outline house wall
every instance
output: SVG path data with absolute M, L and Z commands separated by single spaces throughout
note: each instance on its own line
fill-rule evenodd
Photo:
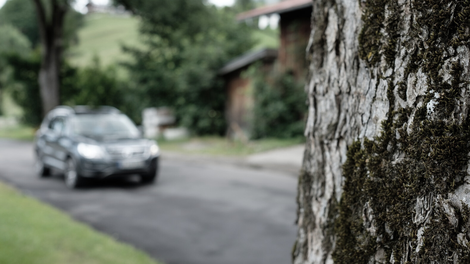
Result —
M 249 123 L 250 125 L 249 119 L 252 111 L 253 101 L 253 97 L 250 85 L 251 81 L 248 79 L 242 77 L 242 72 L 247 68 L 243 68 L 233 72 L 226 76 L 227 97 L 226 110 L 226 118 L 228 125 L 228 136 L 237 138 L 246 137 L 248 132 L 250 130 Z
M 305 78 L 307 68 L 308 70 L 306 59 L 306 46 L 307 46 L 311 31 L 311 21 L 312 7 L 302 9 L 285 13 L 280 15 L 280 41 L 279 54 L 278 56 L 280 69 L 282 72 L 291 70 L 296 78 L 301 79 Z

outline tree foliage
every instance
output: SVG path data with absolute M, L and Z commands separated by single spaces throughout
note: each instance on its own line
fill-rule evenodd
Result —
M 138 99 L 134 93 L 129 89 L 128 82 L 118 76 L 117 69 L 112 66 L 104 67 L 100 65 L 100 62 L 96 56 L 92 63 L 88 66 L 80 68 L 75 68 L 67 65 L 61 73 L 61 100 L 63 104 L 72 106 L 77 105 L 99 106 L 104 105 L 112 106 L 116 107 L 130 116 L 135 121 L 140 122 L 140 112 L 137 111 Z
M 94 106 L 107 105 L 114 106 L 129 114 L 134 120 L 138 121 L 140 113 L 136 111 L 138 100 L 128 89 L 127 83 L 118 77 L 114 67 L 103 68 L 96 59 L 90 66 L 80 68 L 76 68 L 66 63 L 63 64 L 60 74 L 61 93 L 61 103 L 67 105 L 89 105 Z M 6 56 L 8 64 L 12 66 L 13 70 L 13 78 L 14 82 L 10 84 L 9 88 L 14 100 L 23 110 L 22 120 L 25 124 L 33 126 L 38 126 L 42 119 L 41 111 L 42 107 L 42 102 L 38 100 L 39 94 L 39 86 L 37 81 L 39 68 L 41 62 L 39 52 L 35 52 L 28 56 L 22 56 L 16 53 L 11 53 Z
M 136 48 L 126 47 L 126 51 L 133 55 L 134 61 L 126 65 L 137 90 L 146 98 L 142 106 L 172 106 L 180 125 L 187 127 L 196 134 L 224 134 L 226 127 L 224 118 L 225 102 L 225 92 L 222 80 L 217 71 L 229 60 L 245 52 L 252 47 L 253 43 L 249 28 L 235 22 L 233 9 L 219 9 L 200 0 L 180 0 L 134 1 L 119 1 L 142 18 L 140 30 L 142 35 L 144 44 L 144 48 Z
M 268 73 L 263 73 L 259 68 L 253 68 L 248 74 L 254 82 L 254 103 L 252 129 L 252 137 L 256 139 L 269 137 L 282 138 L 302 137 L 305 123 L 306 107 L 306 96 L 303 83 L 296 80 L 293 75 L 288 72 L 280 74 L 275 71 Z
M 40 42 L 40 37 L 37 16 L 33 1 L 29 0 L 8 0 L 0 10 L 0 25 L 10 25 L 18 29 L 21 33 L 25 35 L 31 44 L 32 47 L 36 47 Z M 77 31 L 83 24 L 83 15 L 73 10 L 71 10 L 66 14 L 64 26 L 64 33 L 65 45 L 66 47 L 75 43 L 78 42 Z
M 31 48 L 31 43 L 27 37 L 18 30 L 18 29 L 11 25 L 7 24 L 3 25 L 3 23 L 0 27 L 0 54 L 5 53 L 10 53 L 15 52 L 24 54 L 30 52 Z
M 36 52 L 29 56 L 22 56 L 17 53 L 11 53 L 6 56 L 7 62 L 13 68 L 12 77 L 13 82 L 9 86 L 12 96 L 15 101 L 23 110 L 22 122 L 28 125 L 35 126 L 40 124 L 42 117 L 42 105 L 40 100 L 38 100 L 39 96 L 38 71 L 40 64 L 40 55 Z
M 64 59 L 62 55 L 63 50 L 77 41 L 77 31 L 83 21 L 83 16 L 77 12 L 70 9 L 68 1 L 10 0 L 0 9 L 0 23 L 2 27 L 0 34 L 0 50 L 8 59 L 0 59 L 0 88 L 6 84 L 8 78 L 12 83 L 13 96 L 17 103 L 26 106 L 25 113 L 25 121 L 30 124 L 37 123 L 36 118 L 30 117 L 35 115 L 35 105 L 50 105 L 38 113 L 44 113 L 59 103 L 59 76 L 62 69 L 61 63 Z M 37 55 L 31 56 L 32 48 L 42 52 L 41 67 L 37 68 Z M 42 69 L 40 74 L 29 74 L 32 68 Z M 40 91 L 37 95 L 32 90 L 38 88 L 37 81 L 41 84 Z M 41 103 L 33 102 L 39 98 L 43 99 Z M 13 68 L 14 74 L 7 74 Z M 34 94 L 32 98 L 28 97 Z
M 259 4 L 260 1 L 250 0 L 235 0 L 233 6 L 234 9 L 238 12 L 242 12 L 250 10 L 256 8 L 257 4 Z
M 3 109 L 2 104 L 3 100 L 2 97 L 4 89 L 12 78 L 11 74 L 12 70 L 10 66 L 9 66 L 5 57 L 8 54 L 14 53 L 21 54 L 27 54 L 31 52 L 31 44 L 27 38 L 18 30 L 14 26 L 8 25 L 1 25 L 0 28 L 0 86 L 0 115 L 3 115 Z
M 37 18 L 35 8 L 33 2 L 30 0 L 8 0 L 0 10 L 0 25 L 4 25 L 9 24 L 15 27 L 26 36 L 33 46 L 36 46 L 39 42 L 40 37 L 37 22 Z
M 62 67 L 63 57 L 63 53 L 67 46 L 67 16 L 73 13 L 71 6 L 71 0 L 51 0 L 47 1 L 33 0 L 35 5 L 40 36 L 41 52 L 41 66 L 39 70 L 38 78 L 40 89 L 40 97 L 42 101 L 42 111 L 44 115 L 56 106 L 60 104 L 60 72 Z

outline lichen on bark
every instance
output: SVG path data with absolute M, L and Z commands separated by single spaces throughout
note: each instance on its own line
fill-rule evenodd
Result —
M 299 185 L 299 235 L 293 263 L 470 263 L 469 225 L 470 184 L 468 175 L 470 146 L 469 88 L 470 74 L 469 62 L 470 56 L 470 1 L 441 0 L 419 1 L 367 0 L 357 3 L 338 1 L 314 1 L 312 38 L 308 49 L 311 60 L 311 74 L 307 88 L 309 94 L 310 108 L 306 131 L 307 145 L 302 177 L 310 177 L 309 186 Z M 322 27 L 316 27 L 316 13 L 324 14 Z M 330 23 L 338 23 L 336 32 L 329 31 Z M 341 48 L 333 50 L 327 45 L 333 42 Z

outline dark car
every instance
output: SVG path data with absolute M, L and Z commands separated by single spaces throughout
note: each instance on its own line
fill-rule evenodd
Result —
M 138 173 L 144 183 L 152 183 L 156 180 L 158 173 L 159 149 L 155 141 L 142 138 L 140 132 L 131 120 L 116 108 L 104 106 L 97 108 L 82 106 L 73 107 L 59 106 L 49 112 L 45 118 L 36 134 L 35 143 L 36 164 L 35 166 L 37 174 L 41 177 L 49 176 L 52 168 L 64 173 L 65 183 L 70 188 L 78 188 L 85 179 L 102 179 L 114 177 L 123 177 Z

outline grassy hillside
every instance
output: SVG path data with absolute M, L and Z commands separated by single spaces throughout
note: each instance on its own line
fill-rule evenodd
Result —
M 253 49 L 254 50 L 258 50 L 264 48 L 278 48 L 279 46 L 279 34 L 280 34 L 278 29 L 274 30 L 270 29 L 267 29 L 263 30 L 255 30 L 253 33 L 253 37 L 257 43 Z
M 128 55 L 124 54 L 121 49 L 121 44 L 132 45 L 138 45 L 139 41 L 138 24 L 139 22 L 137 18 L 129 16 L 118 16 L 106 14 L 94 14 L 85 16 L 85 25 L 79 30 L 79 44 L 71 50 L 71 63 L 77 66 L 85 66 L 90 64 L 94 56 L 98 56 L 102 65 L 109 65 L 124 60 L 129 59 Z M 277 48 L 279 44 L 279 34 L 278 30 L 265 29 L 267 30 L 257 30 L 253 32 L 253 36 L 258 43 L 252 50 L 257 50 L 263 48 Z
M 89 65 L 95 55 L 98 56 L 103 65 L 109 65 L 129 57 L 121 51 L 121 44 L 132 45 L 139 44 L 138 35 L 138 19 L 130 16 L 121 16 L 106 14 L 92 14 L 85 17 L 85 26 L 79 30 L 79 45 L 73 48 L 71 52 L 72 57 L 71 61 L 74 65 L 81 66 Z

